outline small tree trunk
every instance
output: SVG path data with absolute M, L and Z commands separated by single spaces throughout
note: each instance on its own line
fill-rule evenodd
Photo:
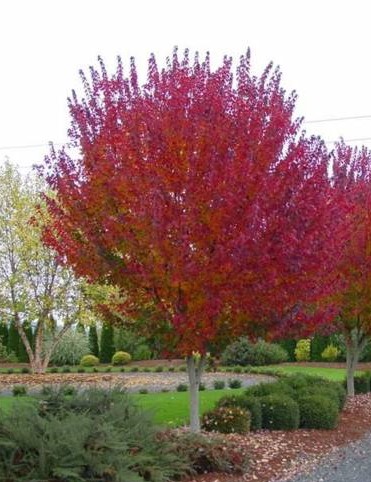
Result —
M 347 392 L 348 396 L 352 397 L 355 395 L 354 380 L 354 373 L 358 362 L 359 354 L 353 347 L 349 347 L 347 343 L 346 361 L 347 375 Z
M 190 386 L 190 427 L 191 431 L 195 433 L 200 432 L 199 402 L 199 387 L 202 374 L 205 365 L 206 357 L 205 355 L 201 355 L 201 356 L 197 362 L 194 356 L 187 356 L 187 367 Z
M 346 349 L 347 387 L 347 393 L 349 397 L 354 397 L 355 393 L 354 380 L 354 375 L 358 362 L 360 356 L 367 342 L 367 338 L 360 330 L 356 329 L 350 333 L 346 334 L 345 338 L 346 340 Z

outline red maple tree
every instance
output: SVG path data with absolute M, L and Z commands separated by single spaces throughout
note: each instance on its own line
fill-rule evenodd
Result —
M 342 219 L 342 223 L 348 224 L 347 232 L 348 236 L 347 242 L 339 257 L 340 274 L 343 281 L 343 288 L 337 292 L 334 298 L 338 308 L 338 313 L 335 319 L 335 327 L 343 333 L 345 339 L 347 364 L 347 390 L 349 395 L 354 395 L 354 372 L 363 349 L 370 340 L 371 332 L 371 152 L 365 148 L 351 147 L 340 141 L 333 152 L 333 186 L 344 199 L 348 206 L 346 217 Z
M 161 328 L 166 334 L 170 348 L 187 357 L 191 389 L 191 428 L 199 428 L 197 390 L 207 350 L 222 337 L 278 331 L 283 326 L 300 321 L 300 310 L 309 304 L 313 306 L 334 288 L 331 267 L 338 249 L 337 222 L 340 213 L 328 179 L 328 154 L 323 141 L 300 134 L 300 120 L 292 120 L 296 94 L 287 95 L 281 86 L 281 74 L 270 65 L 259 78 L 251 74 L 249 53 L 241 57 L 234 77 L 231 58 L 225 57 L 219 68 L 212 71 L 208 54 L 202 62 L 197 54 L 192 62 L 187 51 L 180 57 L 175 49 L 164 70 L 159 70 L 153 55 L 148 62 L 148 82 L 140 87 L 133 59 L 127 77 L 119 60 L 116 74 L 109 78 L 102 60 L 99 70 L 92 68 L 90 81 L 82 74 L 85 98 L 80 100 L 74 92 L 69 104 L 72 120 L 69 137 L 81 154 L 71 158 L 65 150 L 51 152 L 43 172 L 56 197 L 48 200 L 52 221 L 45 238 L 77 272 L 92 281 L 114 284 L 122 290 L 125 300 L 119 309 L 132 316 L 147 307 L 152 315 L 147 324 L 152 330 Z M 198 363 L 193 355 L 196 350 L 202 355 Z

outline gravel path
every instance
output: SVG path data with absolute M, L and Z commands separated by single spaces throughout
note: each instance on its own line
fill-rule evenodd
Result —
M 82 389 L 92 386 L 98 386 L 102 388 L 109 388 L 117 386 L 124 388 L 129 392 L 137 392 L 141 389 L 146 389 L 150 392 L 169 391 L 175 390 L 178 384 L 189 384 L 188 375 L 182 372 L 169 372 L 153 373 L 138 372 L 134 373 L 120 373 L 80 374 L 76 373 L 72 374 L 48 374 L 39 376 L 25 375 L 3 375 L 0 379 L 0 394 L 7 396 L 11 394 L 13 386 L 19 384 L 27 385 L 30 394 L 39 392 L 43 385 L 54 385 L 65 384 L 77 386 Z M 243 388 L 263 382 L 270 382 L 276 380 L 272 377 L 263 375 L 239 374 L 234 374 L 217 372 L 215 373 L 205 373 L 201 379 L 206 388 L 212 389 L 215 380 L 223 380 L 225 383 L 225 388 L 228 388 L 228 379 L 240 379 Z
M 294 478 L 288 479 L 281 479 L 281 482 L 371 482 L 371 434 L 362 439 L 352 443 L 336 451 L 327 457 L 325 461 L 321 463 L 310 473 L 299 475 Z

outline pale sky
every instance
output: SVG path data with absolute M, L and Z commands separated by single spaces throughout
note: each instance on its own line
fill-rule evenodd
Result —
M 146 62 L 150 53 L 154 51 L 160 66 L 171 52 L 174 45 L 204 54 L 206 50 L 210 51 L 213 65 L 219 64 L 224 54 L 232 55 L 236 59 L 250 47 L 252 52 L 252 68 L 258 74 L 269 61 L 280 66 L 283 74 L 283 86 L 289 91 L 295 89 L 299 96 L 296 113 L 309 121 L 342 117 L 369 116 L 370 118 L 305 124 L 307 132 L 319 134 L 328 142 L 342 136 L 346 139 L 369 139 L 351 143 L 371 146 L 371 4 L 368 0 L 197 0 L 0 0 L 0 163 L 8 157 L 25 171 L 34 163 L 39 163 L 48 151 L 47 142 L 66 143 L 69 120 L 66 100 L 72 89 L 80 87 L 79 69 L 87 70 L 101 54 L 109 70 L 113 71 L 117 54 L 121 55 L 125 65 L 131 55 L 135 56 L 140 73 L 145 76 Z M 41 147 L 12 148 L 16 146 L 34 146 L 41 143 Z

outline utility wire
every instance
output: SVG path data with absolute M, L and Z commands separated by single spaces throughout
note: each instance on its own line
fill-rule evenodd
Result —
M 321 119 L 313 120 L 304 120 L 303 123 L 305 124 L 320 123 L 331 122 L 340 121 L 351 120 L 366 119 L 371 118 L 371 114 L 367 115 L 352 116 L 346 117 L 338 117 Z

